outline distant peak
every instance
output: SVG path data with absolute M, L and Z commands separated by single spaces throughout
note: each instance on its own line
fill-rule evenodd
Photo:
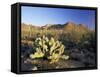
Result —
M 87 28 L 87 25 L 83 24 L 79 24 L 80 27 Z
M 79 26 L 87 26 L 84 24 L 79 24 Z
M 47 24 L 44 26 L 52 26 L 54 24 Z
M 69 20 L 66 24 L 65 22 L 65 25 L 74 25 L 76 24 L 70 21 Z

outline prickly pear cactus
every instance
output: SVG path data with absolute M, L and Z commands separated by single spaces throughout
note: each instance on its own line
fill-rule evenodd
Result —
M 49 40 L 48 37 L 44 36 L 37 38 L 36 39 L 34 43 L 35 53 L 30 55 L 30 58 L 34 59 L 37 58 L 43 58 L 44 57 L 48 59 L 49 61 L 50 59 L 50 63 L 58 62 L 60 58 L 64 59 L 68 59 L 69 57 L 70 56 L 62 55 L 64 52 L 65 47 L 60 41 L 56 40 L 55 40 L 52 36 Z

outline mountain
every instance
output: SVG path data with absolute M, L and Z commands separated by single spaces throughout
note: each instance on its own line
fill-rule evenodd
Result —
M 27 31 L 31 29 L 35 30 L 40 29 L 40 27 L 30 24 L 28 24 L 22 23 L 21 26 L 22 31 Z
M 74 30 L 83 31 L 89 30 L 87 26 L 84 24 L 76 24 L 72 22 L 68 22 L 64 24 L 47 24 L 41 27 L 34 25 L 28 25 L 23 23 L 22 26 L 22 30 L 26 30 L 29 29 L 27 30 L 31 29 L 29 28 L 37 30 L 38 29 L 46 29 L 51 30 L 52 29 L 63 30 L 61 29 L 65 30 L 70 31 Z

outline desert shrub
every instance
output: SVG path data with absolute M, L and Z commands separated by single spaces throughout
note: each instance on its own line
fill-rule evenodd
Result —
M 42 32 L 42 34 L 48 36 L 48 37 L 52 36 L 54 39 L 58 40 L 60 37 L 61 32 L 62 34 L 62 30 L 54 29 L 43 29 Z
M 83 35 L 83 37 L 81 39 L 80 45 L 79 43 L 80 48 L 85 49 L 92 51 L 96 51 L 94 50 L 95 48 L 95 41 L 96 43 L 95 38 L 95 32 L 89 31 L 91 32 L 86 33 L 88 34 Z
M 74 40 L 70 35 L 69 33 L 64 33 L 60 34 L 60 39 L 58 40 L 63 41 L 61 42 L 65 45 L 65 49 L 71 49 L 76 46 L 76 42 L 74 41 L 72 40 Z
M 30 54 L 30 58 L 32 59 L 39 58 L 47 58 L 45 59 L 50 60 L 50 63 L 53 63 L 59 61 L 59 59 L 68 59 L 69 57 L 70 56 L 63 55 L 65 47 L 60 41 L 56 40 L 55 40 L 52 36 L 49 40 L 48 37 L 45 37 L 44 35 L 41 37 L 36 38 L 35 42 L 34 43 L 35 53 L 34 54 Z

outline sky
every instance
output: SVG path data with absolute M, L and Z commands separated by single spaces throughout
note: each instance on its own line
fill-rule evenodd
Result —
M 73 9 L 55 8 L 48 8 L 40 7 L 36 7 L 22 6 L 21 9 L 21 22 L 27 24 L 32 24 L 38 26 L 43 26 L 47 24 L 64 24 L 68 22 L 72 22 L 78 24 L 83 24 L 87 25 L 88 28 L 94 29 L 95 27 L 95 10 L 87 10 Z

